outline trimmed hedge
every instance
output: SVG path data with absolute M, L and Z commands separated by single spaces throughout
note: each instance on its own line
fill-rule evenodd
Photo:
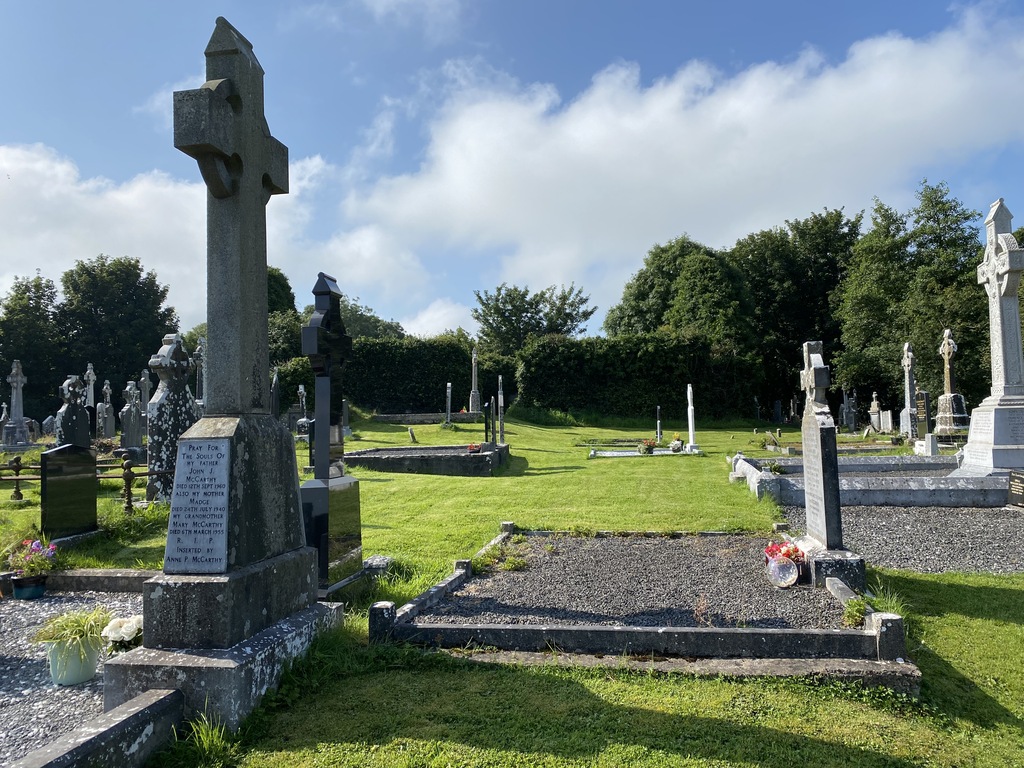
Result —
M 554 335 L 532 340 L 515 358 L 481 355 L 478 361 L 478 382 L 482 405 L 497 395 L 497 375 L 502 374 L 507 409 L 518 394 L 520 405 L 564 412 L 583 412 L 625 417 L 652 416 L 660 404 L 664 419 L 686 416 L 686 383 L 694 385 L 695 407 L 703 417 L 716 418 L 740 412 L 752 402 L 760 372 L 747 360 L 716 358 L 706 344 L 665 333 L 638 336 L 575 338 Z M 452 411 L 468 408 L 472 374 L 472 349 L 453 338 L 360 338 L 353 341 L 353 357 L 341 374 L 343 396 L 370 413 L 444 413 L 446 382 L 453 383 Z M 305 358 L 297 358 L 280 367 L 283 409 L 291 402 L 285 392 L 293 393 L 300 382 L 306 384 L 310 412 L 314 406 L 312 373 Z
M 715 359 L 706 343 L 683 340 L 674 335 L 660 333 L 640 336 L 598 337 L 575 339 L 562 336 L 549 336 L 534 340 L 519 355 L 517 380 L 520 402 L 527 406 L 578 412 L 593 412 L 619 416 L 654 415 L 657 406 L 661 406 L 663 419 L 685 415 L 687 406 L 686 389 L 688 383 L 693 384 L 695 407 L 704 417 L 716 418 L 735 413 L 752 400 L 758 376 L 750 362 L 739 359 Z

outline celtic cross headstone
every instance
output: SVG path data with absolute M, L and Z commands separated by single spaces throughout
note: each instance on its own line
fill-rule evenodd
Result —
M 802 425 L 806 523 L 806 533 L 827 549 L 843 549 L 840 505 L 838 460 L 835 425 L 829 410 L 825 394 L 830 383 L 829 369 L 823 362 L 821 341 L 814 341 L 803 344 L 804 367 L 801 376 L 801 385 L 807 395 Z

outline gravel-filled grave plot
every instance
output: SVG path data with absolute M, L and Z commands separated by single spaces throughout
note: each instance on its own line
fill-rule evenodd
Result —
M 80 685 L 58 686 L 52 682 L 46 657 L 46 647 L 30 639 L 47 619 L 67 611 L 90 610 L 102 603 L 116 617 L 128 617 L 142 613 L 142 594 L 83 592 L 69 593 L 48 591 L 42 598 L 35 600 L 0 599 L 0 765 L 7 765 L 30 752 L 47 744 L 103 713 L 103 687 L 102 660 L 97 677 Z
M 1005 573 L 1024 572 L 1024 510 L 1013 507 L 990 508 L 863 506 L 844 506 L 842 510 L 843 541 L 846 547 L 862 555 L 868 565 L 908 570 L 924 573 L 966 572 Z M 785 507 L 785 517 L 795 531 L 803 531 L 807 515 L 803 507 Z
M 461 624 L 604 625 L 689 627 L 839 629 L 843 605 L 826 590 L 800 586 L 782 590 L 770 585 L 763 566 L 765 538 L 735 535 L 709 534 L 674 537 L 616 536 L 612 537 L 528 536 L 522 548 L 527 565 L 520 571 L 495 570 L 492 574 L 473 577 L 434 607 L 420 614 L 417 621 Z

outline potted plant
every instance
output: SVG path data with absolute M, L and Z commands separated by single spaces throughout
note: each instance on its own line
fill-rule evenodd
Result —
M 642 455 L 652 455 L 657 444 L 657 440 L 647 439 L 643 439 L 637 446 L 638 453 Z
M 54 683 L 60 685 L 75 685 L 89 680 L 95 676 L 99 657 L 104 645 L 102 634 L 111 619 L 111 613 L 101 606 L 90 611 L 84 610 L 66 612 L 48 620 L 32 638 L 37 642 L 47 644 L 47 653 L 51 677 Z
M 43 536 L 37 539 L 27 538 L 12 547 L 8 553 L 7 561 L 9 566 L 14 572 L 12 583 L 14 597 L 18 599 L 37 599 L 44 594 L 47 574 L 55 567 L 56 546 L 46 541 Z

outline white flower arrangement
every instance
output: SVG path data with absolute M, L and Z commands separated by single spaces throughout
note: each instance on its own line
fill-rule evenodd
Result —
M 129 618 L 116 618 L 110 621 L 100 635 L 109 645 L 111 654 L 127 651 L 139 646 L 142 642 L 143 620 L 142 615 L 135 615 Z

